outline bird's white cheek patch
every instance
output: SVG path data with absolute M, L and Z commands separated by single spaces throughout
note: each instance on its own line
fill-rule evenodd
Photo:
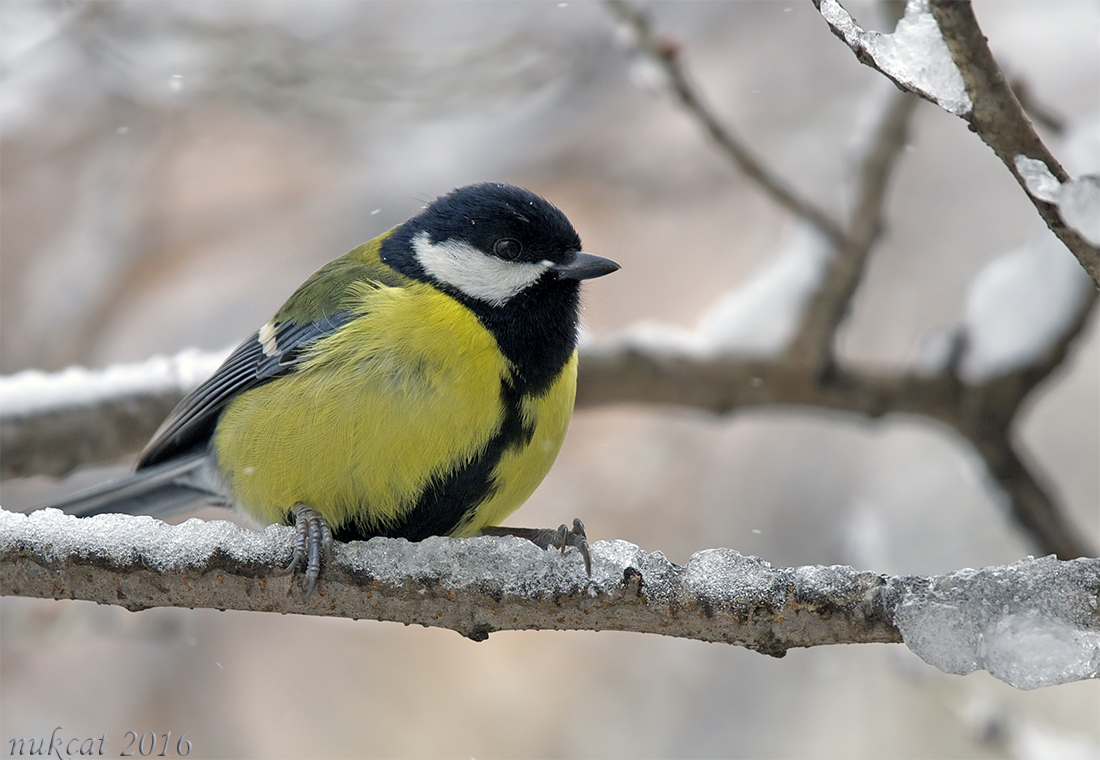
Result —
M 424 232 L 413 238 L 412 242 L 417 260 L 427 273 L 439 281 L 453 286 L 465 294 L 494 306 L 502 305 L 538 280 L 551 266 L 553 262 L 511 262 L 488 255 L 471 245 L 456 241 L 431 242 L 428 233 Z

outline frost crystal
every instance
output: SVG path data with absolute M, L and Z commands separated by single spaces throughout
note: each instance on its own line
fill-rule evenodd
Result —
M 982 669 L 1017 688 L 1028 689 L 1100 677 L 1100 631 L 1095 623 L 1100 576 L 1095 559 L 1061 562 L 1051 557 L 1027 560 L 1009 566 L 961 571 L 930 581 L 918 579 L 905 590 L 894 619 L 908 647 L 928 663 L 948 673 L 963 675 Z
M 918 92 L 936 102 L 944 109 L 958 116 L 964 116 L 971 111 L 972 105 L 960 73 L 952 58 L 936 22 L 929 9 L 928 0 L 908 0 L 905 13 L 892 35 L 863 30 L 836 0 L 821 0 L 820 12 L 830 26 L 841 35 L 851 48 L 870 57 L 876 67 L 906 89 Z

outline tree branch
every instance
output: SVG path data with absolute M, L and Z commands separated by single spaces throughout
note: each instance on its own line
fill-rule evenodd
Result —
M 1076 257 L 1095 283 L 1100 287 L 1100 249 L 1086 242 L 1077 231 L 1065 224 L 1056 205 L 1043 200 L 1028 190 L 1028 186 L 1017 165 L 1016 156 L 1024 156 L 1042 161 L 1059 182 L 1065 183 L 1071 178 L 1039 137 L 996 61 L 980 28 L 969 0 L 930 0 L 930 7 L 953 59 L 960 71 L 973 107 L 966 118 L 975 131 L 1011 171 L 1046 224 Z
M 906 27 L 907 46 L 919 41 L 930 47 L 920 53 L 925 57 L 922 66 L 913 66 L 898 49 L 902 45 L 892 38 L 900 33 L 901 23 L 893 36 L 862 30 L 836 0 L 813 0 L 833 32 L 851 48 L 860 62 L 879 71 L 903 88 L 939 105 L 964 119 L 1010 170 L 1046 224 L 1070 250 L 1096 284 L 1100 286 L 1100 248 L 1087 242 L 1077 230 L 1064 222 L 1057 204 L 1032 192 L 1017 162 L 1018 156 L 1041 161 L 1058 182 L 1065 183 L 1070 177 L 1039 137 L 993 56 L 978 24 L 969 0 L 911 0 L 907 12 L 907 21 L 912 10 L 913 23 Z M 929 11 L 938 29 L 940 41 L 928 39 L 926 30 L 917 20 Z M 949 60 L 940 60 L 937 45 L 944 44 Z M 952 78 L 957 76 L 964 91 L 956 91 Z
M 777 359 L 755 360 L 730 355 L 710 356 L 668 347 L 660 349 L 625 338 L 586 347 L 579 365 L 577 405 L 583 407 L 614 403 L 670 404 L 701 409 L 717 414 L 730 414 L 745 409 L 780 406 L 796 406 L 847 412 L 874 419 L 890 414 L 907 414 L 941 422 L 971 443 L 985 464 L 991 478 L 1004 490 L 1012 517 L 1042 553 L 1053 553 L 1064 559 L 1094 555 L 1094 550 L 1065 517 L 1035 464 L 1018 451 L 1020 444 L 1013 441 L 1012 427 L 1023 405 L 1055 368 L 1062 365 L 1070 346 L 1079 336 L 1098 300 L 1094 292 L 1065 332 L 1038 363 L 975 385 L 961 382 L 949 366 L 932 375 L 915 372 L 891 374 L 866 369 L 837 366 L 824 376 L 803 365 Z
M 306 601 L 297 580 L 279 569 L 291 559 L 292 529 L 273 525 L 260 534 L 229 523 L 192 521 L 173 527 L 149 518 L 114 514 L 81 519 L 46 510 L 28 515 L 0 512 L 0 592 L 7 595 L 81 599 L 139 610 L 156 606 L 196 607 L 366 618 L 449 628 L 478 641 L 501 629 L 626 630 L 737 644 L 779 657 L 789 648 L 834 643 L 901 641 L 875 591 L 884 585 L 880 576 L 847 568 L 772 568 L 768 563 L 727 550 L 700 552 L 683 568 L 620 540 L 593 544 L 593 577 L 589 579 L 577 554 L 546 552 L 517 537 L 430 538 L 418 543 L 389 538 L 339 545 L 334 562 L 325 569 L 321 589 Z
M 1086 602 L 1100 589 L 1100 559 L 1065 563 L 1049 559 L 931 578 L 908 576 L 888 577 L 843 566 L 780 568 L 725 548 L 701 551 L 680 567 L 624 541 L 601 541 L 592 545 L 593 577 L 587 578 L 577 555 L 546 552 L 517 537 L 430 538 L 418 543 L 383 538 L 338 545 L 334 561 L 326 566 L 320 590 L 307 600 L 301 595 L 296 578 L 279 569 L 290 558 L 293 529 L 273 525 L 260 534 L 228 523 L 192 520 L 174 527 L 146 517 L 107 515 L 81 519 L 48 509 L 28 516 L 0 511 L 0 594 L 58 599 L 80 599 L 138 610 L 159 606 L 245 610 L 375 619 L 451 629 L 476 641 L 502 630 L 620 630 L 734 644 L 779 658 L 792 648 L 844 643 L 884 643 L 905 641 L 930 663 L 945 669 L 940 651 L 921 651 L 928 624 L 942 625 L 942 607 L 964 611 L 963 623 L 995 631 L 1007 617 L 1035 612 L 1076 632 L 1086 656 L 1091 636 L 1100 635 L 1100 621 Z M 1038 668 L 1007 674 L 1015 678 L 1052 678 Z M 1088 676 L 1059 665 L 1073 680 Z M 973 668 L 986 666 L 977 650 Z
M 682 63 L 679 46 L 655 34 L 646 16 L 623 0 L 605 0 L 608 7 L 632 31 L 638 50 L 664 73 L 674 96 L 714 141 L 722 152 L 777 201 L 826 235 L 836 249 L 829 264 L 825 280 L 808 304 L 800 329 L 791 344 L 788 358 L 822 371 L 832 364 L 835 332 L 850 309 L 850 302 L 861 280 L 870 253 L 881 229 L 887 187 L 898 159 L 907 142 L 909 124 L 917 99 L 905 92 L 892 92 L 880 107 L 876 126 L 860 162 L 855 184 L 853 211 L 847 223 L 842 226 L 808 200 L 801 198 L 760 161 L 732 130 L 718 119 L 689 80 Z
M 1043 549 L 1063 558 L 1089 556 L 1093 553 L 1057 504 L 1051 489 L 1036 464 L 1018 450 L 1021 446 L 1007 434 L 1002 436 L 967 436 L 985 464 L 991 477 L 1003 490 L 1008 497 L 1007 506 L 1015 520 Z

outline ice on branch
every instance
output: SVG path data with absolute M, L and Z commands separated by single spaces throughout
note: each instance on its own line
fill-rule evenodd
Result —
M 1056 203 L 1061 189 L 1061 184 L 1042 160 L 1029 158 L 1018 154 L 1014 161 L 1017 170 L 1024 181 L 1029 193 L 1036 198 L 1051 203 Z
M 1014 163 L 1030 194 L 1037 199 L 1057 205 L 1063 221 L 1092 245 L 1100 245 L 1100 177 L 1088 174 L 1061 184 L 1043 161 L 1017 154 Z
M 45 373 L 33 369 L 0 378 L 0 407 L 5 418 L 17 418 L 68 407 L 90 406 L 129 396 L 171 391 L 188 392 L 212 374 L 228 354 L 228 351 L 208 352 L 188 350 L 171 357 L 156 356 L 139 363 L 114 365 L 102 370 L 92 370 L 80 367 L 71 367 L 59 373 Z
M 965 116 L 973 108 L 962 77 L 954 62 L 926 0 L 908 0 L 905 13 L 892 34 L 863 30 L 836 0 L 820 0 L 820 12 L 830 26 L 861 59 L 869 58 L 874 66 L 902 87 L 933 101 L 954 115 Z
M 1055 235 L 1045 229 L 1031 244 L 995 259 L 981 271 L 970 286 L 965 313 L 966 347 L 959 366 L 960 375 L 967 383 L 980 383 L 1041 360 L 1065 332 L 1094 288 L 1092 281 Z
M 1030 558 L 1010 565 L 973 570 L 968 569 L 920 582 L 907 589 L 895 612 L 895 621 L 907 646 L 926 662 L 947 673 L 962 675 L 981 669 L 1017 688 L 1029 689 L 1100 677 L 1100 634 L 1094 622 L 1099 614 L 1097 596 L 1100 591 L 1100 572 L 1093 560 L 1058 561 L 1053 556 L 1040 559 Z

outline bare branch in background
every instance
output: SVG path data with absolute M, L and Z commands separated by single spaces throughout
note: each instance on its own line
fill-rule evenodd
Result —
M 779 203 L 800 217 L 807 220 L 836 243 L 844 239 L 843 229 L 827 213 L 806 199 L 802 198 L 785 182 L 766 166 L 729 126 L 722 123 L 706 104 L 702 97 L 690 83 L 682 64 L 679 47 L 672 41 L 659 38 L 654 33 L 646 16 L 623 0 L 605 0 L 607 7 L 632 31 L 638 50 L 663 71 L 668 78 L 670 89 L 680 103 L 694 118 L 728 158 Z
M 932 375 L 879 373 L 871 370 L 838 367 L 824 379 L 802 367 L 782 360 L 747 360 L 731 356 L 703 357 L 626 340 L 610 340 L 585 350 L 580 361 L 577 406 L 588 407 L 614 403 L 666 404 L 693 407 L 717 414 L 730 414 L 744 409 L 791 406 L 849 412 L 872 419 L 892 414 L 905 414 L 929 418 L 948 425 L 974 446 L 992 478 L 1005 493 L 1012 516 L 1040 550 L 1066 558 L 1093 556 L 1094 551 L 1066 518 L 1035 463 L 1017 451 L 1022 444 L 1014 440 L 1013 425 L 1024 402 L 1047 375 L 1033 366 L 977 385 L 964 384 L 948 372 Z M 1047 361 L 1048 371 L 1059 364 Z
M 856 183 L 855 201 L 852 214 L 821 287 L 808 304 L 801 328 L 790 348 L 790 359 L 821 371 L 834 363 L 833 351 L 836 333 L 850 309 L 850 304 L 861 280 L 870 254 L 881 230 L 888 185 L 908 138 L 908 127 L 917 102 L 915 96 L 902 92 L 893 92 L 882 110 L 872 139 L 861 162 Z
M 55 410 L 26 416 L 3 416 L 0 421 L 0 479 L 41 475 L 59 477 L 69 474 L 82 465 L 120 461 L 140 450 L 183 397 L 182 392 L 168 392 L 107 399 L 88 405 L 64 405 Z
M 797 195 L 746 146 L 729 125 L 723 124 L 705 103 L 684 70 L 678 46 L 656 35 L 647 17 L 623 0 L 606 0 L 606 4 L 632 32 L 638 49 L 667 75 L 669 88 L 681 104 L 728 157 L 751 179 L 781 204 L 825 234 L 836 248 L 825 282 L 811 301 L 801 329 L 791 346 L 790 358 L 822 371 L 831 364 L 834 335 L 849 308 L 849 303 L 857 288 L 868 256 L 881 228 L 882 211 L 890 177 L 907 139 L 907 128 L 917 100 L 907 93 L 895 93 L 881 109 L 877 127 L 860 165 L 852 215 L 845 225 L 839 224 L 812 202 Z

